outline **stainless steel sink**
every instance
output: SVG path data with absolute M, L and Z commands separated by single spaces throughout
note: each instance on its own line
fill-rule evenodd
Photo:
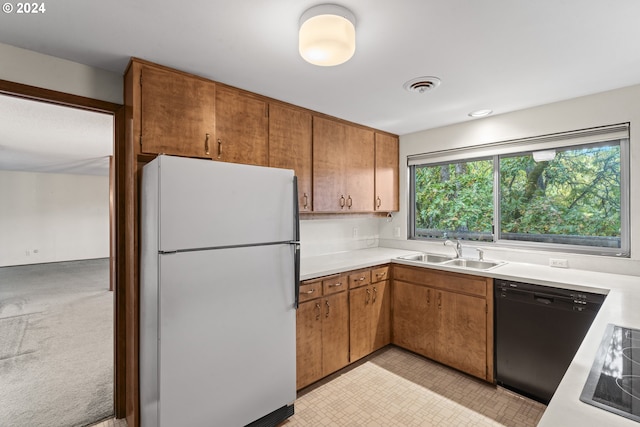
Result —
M 413 254 L 411 255 L 398 257 L 398 259 L 423 262 L 428 263 L 444 263 L 444 262 L 453 260 L 455 258 L 444 255 L 433 254 L 427 253 L 423 253 L 419 254 Z
M 482 270 L 486 270 L 505 264 L 505 262 L 496 261 L 474 260 L 458 258 L 442 263 L 445 265 L 467 268 Z

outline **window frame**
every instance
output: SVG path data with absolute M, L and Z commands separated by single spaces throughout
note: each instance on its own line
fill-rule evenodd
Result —
M 630 168 L 629 123 L 615 125 L 521 140 L 489 144 L 460 149 L 447 150 L 407 157 L 408 175 L 408 239 L 422 241 L 442 241 L 442 239 L 416 236 L 416 168 L 422 166 L 434 166 L 462 162 L 493 159 L 493 242 L 481 241 L 473 241 L 474 245 L 518 248 L 516 249 L 621 257 L 630 257 Z M 603 144 L 607 142 L 618 142 L 620 147 L 620 218 L 621 222 L 620 241 L 620 248 L 612 248 L 556 243 L 546 243 L 505 239 L 502 234 L 500 212 L 501 195 L 500 182 L 500 158 L 530 154 L 534 151 L 552 149 L 563 150 Z

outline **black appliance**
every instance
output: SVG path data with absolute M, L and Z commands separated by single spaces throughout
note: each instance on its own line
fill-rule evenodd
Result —
M 640 422 L 640 330 L 632 329 L 609 324 L 607 328 L 580 398 L 584 402 L 633 420 Z
M 497 384 L 545 404 L 549 402 L 561 380 L 605 298 L 605 295 L 496 279 L 495 284 L 495 363 Z

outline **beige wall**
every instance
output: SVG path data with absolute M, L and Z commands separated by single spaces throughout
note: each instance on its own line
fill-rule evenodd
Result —
M 580 256 L 571 254 L 534 252 L 509 249 L 490 249 L 486 251 L 487 258 L 492 258 L 547 264 L 550 257 L 568 259 L 570 267 L 602 271 L 640 275 L 640 185 L 636 185 L 640 174 L 640 133 L 635 130 L 640 124 L 640 85 L 620 89 L 514 112 L 468 121 L 463 123 L 400 136 L 400 202 L 401 210 L 390 223 L 380 222 L 380 244 L 415 249 L 442 249 L 440 245 L 407 241 L 407 156 L 415 154 L 529 137 L 619 123 L 630 122 L 631 224 L 631 259 L 616 259 L 609 257 Z M 401 237 L 394 237 L 399 232 Z
M 123 73 L 119 74 L 31 51 L 0 43 L 0 79 L 86 97 L 119 104 L 123 104 Z

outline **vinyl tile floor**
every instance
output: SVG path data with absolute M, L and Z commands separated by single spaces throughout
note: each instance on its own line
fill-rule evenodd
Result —
M 278 427 L 424 427 L 428 426 L 449 427 L 491 426 L 526 427 L 536 426 L 546 408 L 545 405 L 484 382 L 396 347 L 388 347 L 301 391 L 295 403 L 295 414 Z M 110 419 L 90 427 L 128 427 L 125 420 Z
M 109 419 L 103 421 L 96 424 L 91 425 L 90 427 L 127 427 L 127 423 L 125 419 Z
M 396 347 L 388 347 L 368 358 L 354 368 L 348 368 L 315 385 L 301 391 L 295 403 L 295 414 L 278 427 L 354 427 L 361 426 L 365 427 L 457 426 L 500 426 L 519 427 L 536 426 L 546 408 L 544 405 L 474 378 Z

